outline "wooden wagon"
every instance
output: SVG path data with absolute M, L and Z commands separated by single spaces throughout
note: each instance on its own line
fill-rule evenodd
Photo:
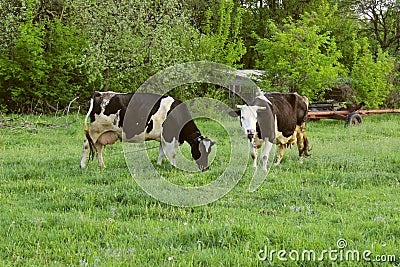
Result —
M 348 108 L 343 108 L 344 103 L 334 102 L 326 102 L 324 103 L 314 103 L 310 105 L 308 114 L 308 118 L 313 120 L 326 119 L 330 119 L 343 120 L 346 122 L 345 126 L 352 125 L 357 125 L 362 123 L 362 116 L 366 116 L 370 115 L 392 113 L 400 113 L 400 109 L 387 109 L 367 110 L 363 110 L 364 103 L 359 104 Z

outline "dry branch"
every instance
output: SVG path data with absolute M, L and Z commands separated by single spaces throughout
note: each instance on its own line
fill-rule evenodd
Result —
M 69 122 L 69 117 L 70 111 L 72 107 L 73 102 L 77 100 L 80 97 L 76 97 L 69 102 L 68 106 L 63 109 L 62 113 L 62 117 L 66 116 L 65 117 L 65 123 L 54 123 L 60 118 L 57 118 L 57 113 L 59 113 L 58 105 L 57 103 L 57 107 L 52 106 L 48 104 L 48 106 L 55 110 L 54 122 L 47 122 L 39 121 L 42 115 L 41 113 L 36 119 L 36 122 L 31 122 L 26 118 L 22 118 L 22 115 L 19 115 L 17 118 L 7 117 L 0 118 L 0 128 L 22 129 L 32 131 L 36 134 L 38 130 L 38 127 L 53 128 L 67 127 L 72 124 L 76 123 L 79 119 L 80 106 L 78 106 L 75 118 L 73 121 Z

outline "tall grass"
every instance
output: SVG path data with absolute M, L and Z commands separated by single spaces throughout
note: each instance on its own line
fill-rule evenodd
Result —
M 115 144 L 113 150 L 107 148 L 105 152 L 106 169 L 100 170 L 95 162 L 89 162 L 87 169 L 80 169 L 79 164 L 83 140 L 82 125 L 77 124 L 55 129 L 37 126 L 35 131 L 19 128 L 0 128 L 0 265 L 5 266 L 255 266 L 374 266 L 379 264 L 353 260 L 293 261 L 286 255 L 287 262 L 279 260 L 276 253 L 271 261 L 262 261 L 257 257 L 261 249 L 293 251 L 338 249 L 337 242 L 341 237 L 347 241 L 345 250 L 371 250 L 371 259 L 378 255 L 396 255 L 396 262 L 378 263 L 383 266 L 400 265 L 400 251 L 400 116 L 394 114 L 365 117 L 361 126 L 344 128 L 343 122 L 327 120 L 307 123 L 312 156 L 298 164 L 296 148 L 287 151 L 280 166 L 272 167 L 266 180 L 256 192 L 248 192 L 252 171 L 248 170 L 233 190 L 217 201 L 205 206 L 190 208 L 181 208 L 167 205 L 148 196 L 137 184 L 126 166 L 123 154 L 108 156 L 122 151 L 122 144 Z M 157 169 L 175 183 L 186 185 L 203 185 L 213 180 L 214 175 L 223 172 L 229 148 L 224 131 L 212 121 L 198 121 L 199 127 L 210 137 L 217 140 L 217 152 L 209 172 L 191 175 L 173 168 L 166 161 Z M 157 156 L 156 150 L 150 153 L 154 164 Z M 181 152 L 188 157 L 185 145 Z M 249 153 L 245 150 L 233 153 Z

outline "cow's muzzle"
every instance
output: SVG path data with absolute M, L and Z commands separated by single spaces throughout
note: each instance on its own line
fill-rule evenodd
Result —
M 210 170 L 209 169 L 208 165 L 207 167 L 201 169 L 202 172 Z
M 252 129 L 248 129 L 247 131 L 246 129 L 248 139 L 251 141 L 253 140 L 256 133 L 256 131 Z
M 247 136 L 250 141 L 252 141 L 254 138 L 254 134 L 248 134 Z

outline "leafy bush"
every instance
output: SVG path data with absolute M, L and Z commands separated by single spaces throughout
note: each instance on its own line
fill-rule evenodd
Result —
M 389 94 L 393 89 L 393 84 L 391 80 L 391 76 L 394 70 L 394 59 L 392 58 L 386 53 L 379 51 L 375 60 L 370 50 L 366 38 L 364 41 L 360 47 L 360 51 L 352 69 L 351 76 L 353 80 L 352 85 L 356 93 L 356 97 L 359 102 L 364 101 L 367 108 L 377 108 L 382 105 L 383 105 Z
M 38 20 L 36 12 L 37 6 L 35 1 L 26 1 L 26 8 L 21 8 L 19 15 L 23 15 L 24 19 L 19 25 L 15 39 L 10 45 L 10 49 L 0 55 L 0 85 L 2 89 L 0 103 L 11 111 L 32 112 L 32 108 L 39 102 L 44 103 L 45 110 L 38 110 L 42 112 L 58 104 L 65 106 L 87 85 L 86 75 L 82 75 L 78 63 L 83 53 L 86 42 L 82 35 L 80 30 L 72 25 L 63 25 L 59 19 L 45 20 Z
M 271 90 L 277 90 L 285 92 L 297 92 L 306 96 L 312 100 L 320 99 L 323 94 L 336 80 L 339 74 L 343 71 L 338 61 L 341 56 L 341 52 L 337 49 L 333 38 L 324 29 L 326 21 L 333 15 L 333 11 L 326 10 L 322 13 L 318 14 L 317 13 L 307 14 L 300 20 L 296 22 L 290 19 L 287 22 L 281 29 L 270 20 L 269 29 L 272 35 L 270 38 L 259 38 L 255 49 L 262 56 L 258 63 L 258 67 L 266 71 L 266 79 L 268 82 L 264 85 Z

